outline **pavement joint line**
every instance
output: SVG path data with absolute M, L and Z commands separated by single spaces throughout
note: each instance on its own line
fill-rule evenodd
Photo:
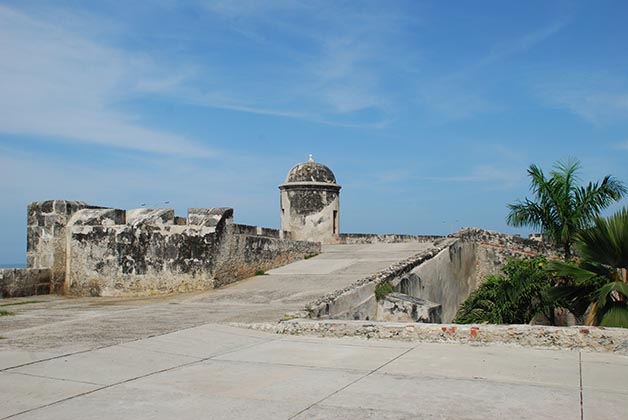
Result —
M 379 349 L 379 348 L 386 349 L 407 349 L 407 347 L 397 346 L 389 346 L 383 345 L 373 346 L 369 346 L 367 341 L 365 345 L 357 344 L 342 343 L 332 342 L 328 342 L 327 345 L 335 345 L 349 347 L 369 347 Z M 321 343 L 312 342 L 308 340 L 303 340 L 296 338 L 292 338 L 297 336 L 291 336 L 287 335 L 281 338 L 283 341 L 287 341 L 299 343 L 310 344 L 319 344 Z M 316 337 L 319 338 L 327 339 L 327 337 Z
M 328 399 L 344 390 L 362 380 L 370 376 L 382 368 L 402 357 L 411 351 L 418 346 L 418 345 L 409 349 L 394 357 L 378 367 L 353 381 L 346 385 L 336 390 L 330 394 L 315 402 L 292 416 L 287 419 L 291 420 L 310 409 Z
M 105 384 L 92 382 L 61 378 L 34 374 L 30 373 L 18 372 L 4 372 L 4 374 L 11 375 L 19 375 L 32 377 L 39 378 L 49 379 L 54 380 L 68 382 L 83 384 L 98 386 L 102 386 Z
M 151 338 L 160 337 L 181 331 L 185 331 L 207 325 L 220 325 L 222 324 L 208 323 L 203 324 L 162 333 L 138 338 L 120 343 L 114 343 L 96 347 L 94 348 L 67 353 L 38 360 L 0 369 L 0 372 L 7 372 L 11 370 L 39 363 L 58 359 L 75 355 L 108 348 L 120 345 L 123 345 Z M 242 335 L 243 337 L 254 338 L 249 336 Z
M 580 413 L 580 420 L 584 420 L 583 398 L 583 388 L 582 367 L 582 352 L 580 351 L 578 352 L 579 378 L 579 391 Z
M 98 392 L 107 389 L 158 374 L 193 365 L 198 364 L 219 356 L 246 349 L 260 344 L 262 343 L 253 343 L 223 352 L 204 359 L 196 360 L 186 363 L 152 372 L 112 384 L 81 393 L 30 409 L 4 417 L 0 420 L 4 420 L 56 405 L 71 400 Z M 268 342 L 277 340 L 280 338 L 272 338 L 263 342 Z
M 536 382 L 532 382 L 512 380 L 506 380 L 492 379 L 485 377 L 476 376 L 470 377 L 440 376 L 432 374 L 428 375 L 420 376 L 414 374 L 375 372 L 375 375 L 394 377 L 407 379 L 408 378 L 415 378 L 420 377 L 421 379 L 432 380 L 456 381 L 477 382 L 482 382 L 496 384 L 500 384 L 516 386 L 521 386 L 541 388 L 549 388 L 558 390 L 571 391 L 576 389 L 572 386 L 557 384 Z
M 370 372 L 370 369 L 348 368 L 338 367 L 305 365 L 285 363 L 268 362 L 260 361 L 239 360 L 221 359 L 214 358 L 219 356 L 215 356 L 211 358 L 211 362 L 218 362 L 236 364 L 247 364 L 265 366 L 274 366 L 293 367 L 316 370 L 333 371 L 342 371 L 348 373 L 357 373 L 357 374 Z
M 54 322 L 55 325 L 76 323 L 77 322 L 83 322 L 87 320 L 122 314 L 129 312 L 139 311 L 146 308 L 148 305 L 125 309 L 113 312 L 109 312 L 95 313 L 88 316 Z M 21 329 L 18 331 L 23 332 L 28 332 L 33 330 L 48 329 L 51 327 L 47 324 L 45 325 L 39 325 Z

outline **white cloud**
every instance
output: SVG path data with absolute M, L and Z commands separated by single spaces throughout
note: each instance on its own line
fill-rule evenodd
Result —
M 620 88 L 616 90 L 601 88 L 601 89 L 594 86 L 584 86 L 581 84 L 575 84 L 570 87 L 565 86 L 546 89 L 543 94 L 545 100 L 549 104 L 555 107 L 566 109 L 593 124 L 597 125 L 611 123 L 618 121 L 625 121 L 628 116 L 628 89 L 624 90 Z
M 204 70 L 212 75 L 212 81 L 200 80 L 196 89 L 183 88 L 171 93 L 179 99 L 206 106 L 261 114 L 296 118 L 329 125 L 372 128 L 385 126 L 395 111 L 392 105 L 396 94 L 384 86 L 389 74 L 407 65 L 415 51 L 395 51 L 395 39 L 412 23 L 411 19 L 390 7 L 382 14 L 381 7 L 365 4 L 362 8 L 348 7 L 337 3 L 288 1 L 280 0 L 261 2 L 244 0 L 240 1 L 199 1 L 211 16 L 219 18 L 217 25 L 228 34 L 230 30 L 247 38 L 233 40 L 235 48 L 243 47 L 243 53 L 237 56 L 237 63 L 231 65 L 228 54 L 221 63 L 212 63 Z M 262 64 L 255 58 L 249 58 L 249 49 L 256 45 L 269 56 Z
M 208 156 L 212 154 L 208 149 L 182 136 L 148 128 L 137 122 L 138 117 L 115 110 L 115 103 L 148 90 L 170 88 L 179 81 L 171 76 L 165 77 L 171 69 L 164 69 L 162 64 L 153 63 L 149 58 L 135 55 L 97 43 L 58 24 L 34 18 L 5 6 L 0 6 L 0 92 L 0 132 L 11 134 L 39 136 L 83 143 L 89 143 L 143 151 L 181 155 Z
M 420 177 L 421 180 L 426 180 L 450 182 L 460 182 L 465 183 L 474 182 L 485 182 L 498 183 L 502 184 L 506 187 L 511 187 L 525 179 L 525 171 L 518 169 L 504 168 L 493 165 L 476 165 L 468 174 L 439 176 L 432 176 Z

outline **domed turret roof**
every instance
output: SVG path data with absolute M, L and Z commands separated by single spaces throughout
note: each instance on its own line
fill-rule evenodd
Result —
M 336 179 L 334 174 L 328 167 L 313 160 L 312 156 L 311 154 L 308 162 L 298 164 L 292 168 L 289 172 L 285 182 L 286 184 L 295 183 L 312 182 L 319 183 L 336 184 Z

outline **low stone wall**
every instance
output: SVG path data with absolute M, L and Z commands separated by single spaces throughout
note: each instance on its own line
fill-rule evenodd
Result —
M 338 234 L 334 243 L 339 244 L 363 244 L 386 243 L 424 242 L 433 242 L 443 238 L 442 236 L 424 235 L 387 234 L 372 234 L 352 233 Z
M 383 320 L 378 314 L 378 308 L 374 293 L 377 286 L 385 282 L 390 282 L 396 292 L 441 305 L 443 323 L 452 322 L 459 307 L 469 295 L 483 283 L 487 275 L 499 273 L 510 257 L 529 257 L 542 253 L 552 258 L 558 257 L 558 253 L 547 244 L 510 235 L 478 229 L 466 229 L 446 237 L 394 235 L 387 239 L 387 235 L 344 235 L 347 239 L 356 243 L 369 243 L 366 241 L 392 241 L 413 238 L 419 241 L 434 240 L 435 246 L 374 275 L 359 280 L 348 287 L 331 293 L 308 305 L 306 309 L 312 318 L 352 319 L 357 320 Z
M 361 337 L 369 339 L 388 339 L 436 343 L 459 343 L 479 345 L 503 344 L 540 348 L 579 350 L 594 352 L 610 352 L 628 355 L 628 329 L 595 327 L 560 327 L 517 325 L 467 325 L 403 323 L 359 321 L 306 320 L 297 319 L 279 323 L 247 324 L 232 324 L 241 327 L 280 334 L 317 336 L 324 337 Z
M 240 234 L 254 236 L 261 236 L 279 239 L 291 239 L 291 235 L 290 232 L 281 231 L 277 229 L 267 228 L 257 226 L 238 224 L 233 224 L 233 232 L 236 234 Z
M 377 304 L 374 293 L 377 286 L 385 282 L 393 282 L 399 279 L 416 267 L 433 258 L 458 239 L 445 239 L 434 244 L 434 247 L 395 264 L 386 269 L 361 279 L 345 288 L 326 295 L 308 305 L 306 309 L 312 318 L 355 319 L 369 319 L 377 313 Z
M 49 269 L 9 268 L 7 269 L 0 269 L 0 298 L 4 298 L 28 296 L 42 294 L 50 294 L 52 271 Z
M 253 276 L 258 271 L 266 271 L 302 259 L 306 256 L 321 253 L 321 243 L 315 242 L 284 240 L 273 237 L 241 234 L 232 234 L 228 232 L 221 240 L 220 246 L 215 264 L 215 287 L 219 287 L 237 280 Z

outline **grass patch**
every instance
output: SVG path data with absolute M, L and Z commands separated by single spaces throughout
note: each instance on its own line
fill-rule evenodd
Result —
M 385 281 L 376 286 L 375 292 L 375 296 L 377 301 L 384 299 L 386 296 L 394 291 L 392 284 L 388 281 Z
M 38 303 L 42 303 L 42 301 L 21 301 L 23 302 L 8 303 L 4 304 L 0 304 L 0 307 L 16 306 L 20 305 L 33 304 Z
M 0 310 L 0 317 L 5 316 L 10 316 L 15 314 L 13 313 L 8 311 L 2 310 Z
M 315 253 L 313 254 L 309 254 L 304 256 L 304 259 L 307 260 L 316 256 L 320 254 Z
M 269 275 L 263 270 L 258 270 L 255 272 L 255 276 Z

